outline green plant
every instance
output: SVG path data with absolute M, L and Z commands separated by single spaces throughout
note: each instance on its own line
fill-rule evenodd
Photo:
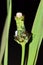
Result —
M 17 30 L 17 34 L 14 39 L 16 42 L 22 46 L 22 56 L 21 61 L 21 65 L 23 65 L 24 61 L 25 51 L 25 44 L 27 43 L 31 36 L 30 34 L 26 32 L 24 24 L 24 17 L 21 12 L 16 13 L 19 15 L 16 15 L 15 20 L 16 20 Z M 20 15 L 21 15 L 21 16 L 20 17 Z
M 36 61 L 37 61 L 38 53 L 39 52 L 40 46 L 41 45 L 41 42 L 43 38 L 43 0 L 40 0 L 40 3 L 35 17 L 35 19 L 33 24 L 32 31 L 31 31 L 33 35 L 32 37 L 32 42 L 31 41 L 29 46 L 29 55 L 28 55 L 28 62 L 27 62 L 27 65 L 36 65 Z M 3 58 L 3 55 L 5 50 L 5 55 L 4 55 L 4 65 L 8 65 L 8 37 L 9 37 L 9 28 L 10 28 L 10 23 L 11 23 L 11 14 L 12 14 L 12 0 L 7 0 L 7 17 L 6 17 L 5 26 L 4 26 L 4 30 L 3 29 L 2 40 L 1 40 L 1 47 L 0 47 L 0 65 L 2 64 L 2 58 Z M 22 46 L 22 58 L 21 58 L 21 65 L 23 65 L 23 62 L 24 62 L 24 54 L 25 54 L 25 45 L 28 42 L 29 39 L 28 36 L 25 35 L 26 36 L 25 39 L 22 37 L 21 39 L 21 36 L 23 36 L 23 35 L 20 35 L 21 33 L 20 31 L 18 31 L 18 29 L 24 32 L 25 31 L 25 26 L 24 26 L 24 23 L 22 23 L 23 24 L 23 29 L 22 28 L 20 28 L 21 26 L 20 27 L 17 27 L 17 31 L 19 32 L 18 37 L 20 37 L 19 39 L 15 37 L 17 39 L 13 39 L 16 41 Z M 24 17 L 21 18 L 19 19 L 18 18 L 16 19 L 16 24 L 19 24 L 19 23 L 17 23 L 17 20 L 18 22 L 22 21 L 22 18 L 24 18 Z M 22 42 L 22 41 L 24 41 Z M 24 43 L 22 44 L 22 43 Z M 20 24 L 21 25 L 21 24 Z M 18 25 L 17 25 L 18 26 Z M 23 39 L 22 38 L 23 38 Z
M 12 0 L 7 0 L 7 16 L 5 22 L 4 30 L 3 31 L 1 43 L 0 54 L 0 65 L 2 64 L 2 63 L 3 53 L 4 55 L 4 65 L 8 65 L 8 44 L 9 32 L 10 24 L 11 20 L 12 8 Z M 5 55 L 4 53 L 5 51 Z

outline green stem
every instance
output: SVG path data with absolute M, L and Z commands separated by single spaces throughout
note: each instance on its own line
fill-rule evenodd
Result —
M 22 65 L 24 64 L 24 60 L 25 52 L 25 46 L 26 45 L 22 46 L 22 53 L 21 64 Z
M 43 0 L 41 0 L 40 4 L 39 5 L 38 9 L 34 22 L 32 29 L 33 36 L 32 39 L 33 37 L 32 41 L 29 46 L 29 52 L 28 61 L 27 65 L 36 65 L 36 61 L 37 61 L 38 54 L 40 47 L 42 39 L 43 29 L 43 20 L 42 22 L 43 18 Z
M 8 12 L 10 5 L 10 0 L 7 0 L 7 14 L 9 11 Z
M 4 57 L 4 65 L 8 65 L 8 42 L 6 45 Z
M 6 53 L 8 54 L 8 51 L 7 53 L 6 50 L 7 52 L 8 47 L 8 43 L 9 31 L 11 19 L 11 15 L 12 9 L 11 11 L 12 7 L 12 6 L 11 2 L 12 4 L 11 0 L 10 1 L 10 2 L 9 6 L 10 4 L 9 9 L 7 12 L 9 12 L 7 14 L 7 18 L 6 19 L 4 28 L 2 36 L 1 47 L 0 60 L 0 65 L 2 62 L 2 60 L 4 52 L 5 50 L 5 54 L 6 59 L 4 62 L 8 62 L 7 61 L 8 56 L 7 58 L 8 55 L 7 56 Z M 7 44 L 7 48 L 6 46 Z M 6 65 L 5 63 L 4 65 Z M 8 1 L 9 0 L 7 0 L 7 1 Z M 5 58 L 4 57 L 4 59 L 5 59 Z
M 4 58 L 4 65 L 8 65 L 8 44 L 7 42 L 6 46 Z M 12 7 L 12 3 L 11 0 L 10 1 L 9 7 L 9 11 L 8 14 L 9 12 L 8 18 L 8 22 L 12 21 L 11 20 L 11 13 L 12 9 L 11 11 Z M 9 34 L 9 32 L 7 33 Z M 9 0 L 7 0 L 7 1 L 8 1 Z M 10 24 L 9 23 L 9 25 L 10 25 Z M 9 36 L 10 35 L 8 35 L 8 36 Z
M 34 65 L 36 65 L 36 63 L 39 51 L 42 40 L 42 38 L 41 36 L 39 43 L 37 47 L 36 54 L 36 56 L 34 60 Z

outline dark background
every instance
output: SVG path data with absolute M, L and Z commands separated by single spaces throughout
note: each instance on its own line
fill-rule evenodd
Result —
M 30 32 L 31 32 L 32 27 L 33 23 L 36 13 L 38 7 L 40 2 L 40 0 L 12 0 L 12 16 L 10 29 L 9 34 L 9 47 L 8 60 L 8 65 L 20 65 L 21 59 L 21 46 L 17 44 L 14 40 L 14 35 L 16 28 L 16 21 L 15 23 L 14 17 L 16 14 L 16 12 L 20 11 L 21 12 L 25 15 L 25 19 L 24 23 L 27 31 Z M 6 10 L 6 0 L 1 0 L 0 3 L 0 17 L 1 15 L 0 20 L 0 41 L 1 43 L 1 39 L 3 28 L 4 26 L 7 13 Z M 42 52 L 43 48 L 43 44 L 41 42 L 41 47 L 40 48 L 38 57 L 36 65 L 43 65 L 43 61 L 42 63 L 43 57 L 43 50 Z M 42 40 L 42 42 L 43 42 L 43 41 Z M 2 60 L 2 62 L 3 62 L 3 61 Z

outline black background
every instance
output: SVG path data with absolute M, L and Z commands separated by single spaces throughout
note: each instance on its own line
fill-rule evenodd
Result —
M 17 14 L 15 13 L 19 11 L 22 12 L 25 16 L 25 21 L 24 21 L 26 29 L 28 32 L 31 32 L 32 27 L 33 23 L 36 13 L 38 7 L 40 2 L 40 0 L 12 0 L 12 16 L 10 29 L 9 34 L 9 47 L 8 60 L 8 65 L 20 65 L 21 59 L 21 46 L 17 44 L 14 40 L 14 35 L 16 28 L 16 24 L 14 18 L 14 16 Z M 1 15 L 0 20 L 0 41 L 1 43 L 1 39 L 3 28 L 4 26 L 7 13 L 6 10 L 6 3 L 7 5 L 6 0 L 1 0 L 0 3 L 0 17 Z M 41 44 L 41 45 L 38 57 L 36 65 L 43 65 L 43 61 L 42 63 L 43 59 L 43 50 L 42 52 L 43 48 L 43 44 Z M 42 42 L 43 42 L 43 41 L 42 40 Z

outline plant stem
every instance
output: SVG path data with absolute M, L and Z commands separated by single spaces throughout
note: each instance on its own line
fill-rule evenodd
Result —
M 4 58 L 4 65 L 8 65 L 8 44 L 7 42 L 6 46 Z M 8 1 L 9 0 L 7 0 L 8 2 L 9 4 L 9 10 L 8 14 L 9 12 L 8 18 L 8 22 L 12 21 L 11 20 L 11 15 L 12 9 L 11 11 L 12 7 L 12 3 L 11 0 Z M 8 35 L 9 37 L 9 32 Z M 8 5 L 8 4 L 7 3 L 7 5 Z M 10 3 L 9 2 L 10 1 Z
M 5 26 L 4 26 L 3 34 L 2 34 L 2 40 L 1 41 L 0 65 L 2 62 L 3 55 L 5 50 L 5 58 L 4 58 L 5 60 L 4 60 L 4 65 L 6 65 L 5 62 L 7 62 L 8 57 L 7 57 L 8 55 L 6 55 L 6 54 L 8 54 L 7 50 L 8 50 L 8 37 L 9 37 L 9 28 L 10 28 L 10 22 L 11 22 L 11 12 L 13 11 L 11 9 L 12 9 L 12 4 L 11 4 L 12 3 L 11 0 L 10 0 L 10 4 L 9 4 L 9 10 L 7 10 L 8 13 L 7 13 L 6 21 L 5 21 Z M 7 0 L 8 1 L 8 0 Z M 8 5 L 8 4 L 7 4 Z M 6 46 L 7 45 L 7 46 Z M 5 58 L 6 58 L 6 59 Z
M 24 59 L 25 53 L 25 46 L 26 45 L 22 46 L 22 54 L 21 61 L 21 65 L 25 64 L 24 63 Z
M 41 44 L 43 31 L 43 20 L 42 22 L 43 16 L 43 0 L 41 0 L 40 4 L 39 5 L 38 9 L 34 22 L 32 29 L 33 37 L 33 39 L 29 46 L 29 52 L 28 61 L 27 65 L 36 65 L 36 61 L 38 56 L 39 49 Z

